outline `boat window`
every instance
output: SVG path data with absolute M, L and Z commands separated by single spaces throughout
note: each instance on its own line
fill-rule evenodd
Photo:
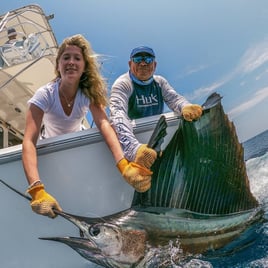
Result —
M 4 132 L 2 127 L 0 127 L 0 149 L 4 147 Z
M 9 130 L 2 127 L 0 127 L 0 149 L 8 147 L 17 145 L 22 143 L 22 138 L 17 135 L 10 129 Z
M 10 131 L 8 133 L 8 144 L 9 148 L 11 146 L 17 145 L 22 143 L 22 139 L 21 139 Z

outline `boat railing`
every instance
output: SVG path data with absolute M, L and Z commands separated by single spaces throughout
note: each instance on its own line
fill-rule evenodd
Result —
M 6 23 L 8 17 L 10 13 L 11 12 L 7 12 L 4 16 L 2 20 L 0 22 L 0 33 L 2 31 Z
M 14 65 L 30 60 L 29 56 L 30 56 L 24 47 L 18 44 L 18 42 L 14 42 L 13 44 L 6 44 L 1 47 L 0 50 L 1 55 L 3 60 L 6 65 L 6 66 L 10 66 Z
M 43 24 L 37 22 L 32 19 L 28 19 L 26 15 L 29 10 L 34 13 L 39 11 L 32 9 L 26 9 L 22 11 L 17 13 L 7 13 L 2 19 L 0 23 L 0 69 L 5 68 L 25 62 L 35 60 L 43 56 L 50 55 L 55 55 L 57 48 L 57 44 L 55 39 L 51 33 L 48 23 L 42 22 Z M 12 29 L 13 28 L 16 34 L 16 39 L 9 40 L 8 35 L 8 29 Z M 54 16 L 50 16 L 45 19 L 52 17 Z

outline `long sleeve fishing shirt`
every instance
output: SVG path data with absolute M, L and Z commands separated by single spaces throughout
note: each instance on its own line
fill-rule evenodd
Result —
M 169 84 L 165 78 L 159 75 L 154 75 L 152 83 L 145 85 L 141 85 L 133 82 L 128 72 L 119 77 L 114 83 L 111 90 L 110 103 L 110 118 L 117 134 L 121 145 L 124 151 L 125 157 L 130 161 L 134 160 L 137 150 L 141 144 L 134 135 L 132 120 L 144 117 L 163 113 L 164 109 L 164 102 L 173 111 L 181 115 L 181 109 L 186 105 L 191 104 L 182 96 L 175 91 L 173 87 Z

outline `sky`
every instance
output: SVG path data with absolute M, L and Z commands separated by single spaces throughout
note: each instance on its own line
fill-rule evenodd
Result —
M 157 67 L 156 73 L 165 77 L 178 93 L 182 94 L 190 101 L 201 105 L 212 92 L 217 92 L 223 96 L 222 103 L 225 111 L 236 126 L 237 133 L 240 141 L 245 141 L 268 129 L 268 64 L 268 0 L 226 0 L 222 1 L 208 0 L 199 1 L 195 0 L 70 0 L 59 1 L 39 0 L 34 1 L 22 0 L 1 1 L 0 13 L 4 14 L 10 10 L 31 4 L 37 4 L 42 8 L 46 15 L 54 14 L 54 19 L 50 21 L 53 30 L 58 43 L 62 42 L 64 38 L 79 33 L 84 35 L 91 44 L 94 51 L 102 56 L 102 71 L 108 82 L 108 91 L 117 77 L 128 70 L 129 54 L 134 47 L 144 45 L 152 47 L 156 54 Z

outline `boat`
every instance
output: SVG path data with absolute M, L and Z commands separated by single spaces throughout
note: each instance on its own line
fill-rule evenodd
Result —
M 20 193 L 25 193 L 28 185 L 22 165 L 22 144 L 27 100 L 34 94 L 35 90 L 54 78 L 55 59 L 58 45 L 49 22 L 53 15 L 47 16 L 38 5 L 29 5 L 10 11 L 0 17 L 0 34 L 1 56 L 4 62 L 0 71 L 0 180 L 6 182 Z M 48 192 L 55 197 L 65 212 L 88 217 L 104 217 L 127 209 L 131 207 L 135 193 L 134 189 L 125 181 L 117 169 L 112 155 L 98 129 L 88 127 L 80 131 L 38 141 L 37 148 L 40 176 Z M 0 183 L 0 192 L 1 200 L 0 204 L 1 222 L 0 228 L 1 262 L 1 267 L 37 267 L 41 268 L 54 267 L 77 267 L 96 267 L 96 265 L 87 261 L 63 245 L 56 245 L 51 241 L 43 241 L 37 238 L 63 235 L 78 236 L 79 231 L 61 217 L 54 219 L 38 215 L 32 212 L 29 201 Z M 140 119 L 133 121 L 134 132 L 141 143 L 148 143 L 161 116 L 157 115 Z M 164 114 L 167 125 L 166 134 L 161 148 L 165 148 L 172 138 L 178 127 L 181 117 L 173 112 L 169 112 Z M 15 28 L 24 46 L 17 47 L 13 45 L 3 50 L 9 28 Z
M 23 134 L 25 125 L 25 113 L 27 109 L 27 101 L 39 87 L 45 84 L 54 78 L 54 73 L 55 59 L 58 45 L 49 21 L 53 19 L 54 15 L 45 15 L 44 11 L 37 5 L 29 5 L 11 11 L 0 16 L 0 149 L 15 145 L 20 144 L 23 138 Z M 16 39 L 9 40 L 9 36 L 15 36 L 12 34 L 16 34 Z

